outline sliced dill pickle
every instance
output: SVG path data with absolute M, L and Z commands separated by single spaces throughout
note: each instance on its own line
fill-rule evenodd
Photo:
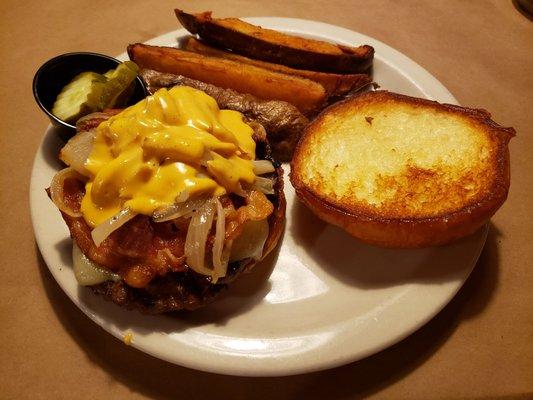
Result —
M 128 67 L 134 71 L 136 73 L 138 73 L 139 69 L 138 65 L 132 61 L 128 61 L 125 61 L 118 65 L 124 65 Z M 111 70 L 110 70 L 103 75 L 108 79 L 110 79 L 115 72 L 117 70 L 115 69 Z
M 125 105 L 133 94 L 135 89 L 135 85 L 132 83 L 123 91 L 116 97 L 115 103 L 112 107 L 121 107 Z
M 104 74 L 107 79 L 100 101 L 99 105 L 101 109 L 110 108 L 123 105 L 128 96 L 129 97 L 128 93 L 131 93 L 130 88 L 137 75 L 138 68 L 136 64 L 130 61 L 123 62 L 115 70 L 111 70 Z
M 102 75 L 94 72 L 83 72 L 76 76 L 69 84 L 64 87 L 53 105 L 52 112 L 58 118 L 66 122 L 72 122 L 87 114 L 97 111 L 101 111 L 105 109 L 124 105 L 133 92 L 134 88 L 133 83 L 137 75 L 138 67 L 134 62 L 127 61 L 118 65 L 116 69 L 109 71 Z
M 93 72 L 84 72 L 79 74 L 67 85 L 62 89 L 55 102 L 52 109 L 52 113 L 60 119 L 66 122 L 75 121 L 81 117 L 97 110 L 99 105 L 99 101 L 103 93 L 106 79 L 103 75 Z

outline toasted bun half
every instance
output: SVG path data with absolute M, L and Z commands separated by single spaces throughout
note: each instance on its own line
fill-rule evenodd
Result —
M 322 112 L 305 130 L 292 159 L 290 179 L 300 200 L 324 221 L 341 227 L 360 240 L 372 244 L 387 247 L 411 248 L 446 244 L 474 232 L 489 220 L 506 199 L 510 183 L 508 142 L 515 134 L 514 128 L 504 128 L 491 120 L 489 113 L 483 110 L 472 109 L 381 91 L 364 93 L 334 105 Z

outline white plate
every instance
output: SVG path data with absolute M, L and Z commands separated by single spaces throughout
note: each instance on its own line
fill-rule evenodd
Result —
M 133 346 L 156 357 L 191 368 L 225 374 L 256 376 L 290 375 L 334 367 L 366 357 L 399 341 L 427 322 L 448 303 L 465 281 L 475 264 L 486 238 L 486 228 L 461 242 L 445 247 L 416 250 L 386 250 L 361 244 L 337 228 L 321 222 L 296 201 L 294 192 L 286 176 L 285 191 L 287 198 L 287 226 L 279 251 L 257 267 L 253 274 L 242 277 L 215 303 L 202 310 L 180 317 L 144 316 L 135 311 L 127 311 L 92 294 L 89 289 L 78 287 L 71 268 L 69 232 L 59 213 L 44 191 L 60 164 L 56 159 L 61 143 L 50 127 L 36 155 L 31 180 L 30 200 L 33 225 L 39 248 L 52 274 L 66 293 L 79 308 L 104 329 L 121 339 L 130 331 L 133 335 Z M 434 77 L 407 57 L 378 41 L 361 34 L 319 22 L 282 18 L 249 18 L 250 22 L 275 29 L 346 44 L 371 44 L 375 49 L 374 77 L 384 89 L 453 104 L 457 101 Z M 173 45 L 186 31 L 179 30 L 151 40 L 150 44 Z

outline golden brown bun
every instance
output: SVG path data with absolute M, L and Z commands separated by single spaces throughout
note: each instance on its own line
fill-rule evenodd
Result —
M 329 107 L 306 128 L 293 156 L 290 179 L 299 198 L 319 217 L 325 221 L 341 227 L 354 236 L 367 243 L 387 247 L 411 248 L 446 244 L 474 232 L 489 220 L 506 199 L 510 182 L 508 142 L 515 133 L 513 128 L 503 128 L 490 119 L 490 114 L 483 110 L 470 109 L 382 91 L 365 93 Z

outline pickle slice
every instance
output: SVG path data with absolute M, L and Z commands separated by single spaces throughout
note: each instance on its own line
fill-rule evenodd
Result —
M 97 110 L 104 88 L 106 79 L 103 75 L 93 72 L 84 72 L 79 74 L 67 85 L 62 89 L 55 102 L 52 109 L 52 114 L 66 122 L 71 122 L 76 120 L 85 115 Z
M 134 88 L 132 84 L 137 75 L 138 66 L 131 61 L 127 61 L 118 65 L 116 69 L 109 71 L 102 75 L 94 72 L 84 72 L 77 75 L 69 84 L 64 87 L 53 105 L 52 112 L 58 118 L 66 122 L 73 122 L 83 116 L 96 111 L 101 111 L 105 109 L 124 105 L 133 92 Z
M 123 105 L 131 93 L 130 88 L 137 75 L 138 68 L 136 64 L 130 61 L 122 63 L 114 70 L 110 70 L 104 75 L 107 79 L 100 101 L 100 109 L 110 108 Z

